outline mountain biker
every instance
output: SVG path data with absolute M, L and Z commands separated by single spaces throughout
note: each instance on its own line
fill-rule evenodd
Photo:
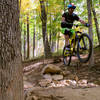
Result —
M 69 39 L 73 33 L 71 32 L 70 31 L 71 27 L 72 29 L 73 23 L 75 20 L 80 22 L 86 26 L 89 26 L 89 24 L 88 24 L 81 19 L 79 18 L 77 14 L 73 13 L 76 7 L 73 3 L 72 3 L 68 5 L 68 12 L 63 13 L 62 18 L 61 26 L 62 28 L 66 28 L 66 29 L 63 34 L 64 34 L 65 41 L 65 45 L 69 48 L 69 42 L 68 44 L 69 40 Z

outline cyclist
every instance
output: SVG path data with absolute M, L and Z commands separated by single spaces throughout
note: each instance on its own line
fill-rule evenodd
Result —
M 73 23 L 75 20 L 78 21 L 87 26 L 89 26 L 89 24 L 88 24 L 79 18 L 77 14 L 73 13 L 76 7 L 73 3 L 72 3 L 68 5 L 68 12 L 66 12 L 62 15 L 62 19 L 61 26 L 62 28 L 66 28 L 66 29 L 63 34 L 64 34 L 65 40 L 65 44 L 69 49 L 69 42 L 68 44 L 69 40 L 69 38 L 74 34 L 70 31 L 71 27 L 72 29 Z

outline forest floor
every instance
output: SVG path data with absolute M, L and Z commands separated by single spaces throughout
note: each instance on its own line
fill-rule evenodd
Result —
M 73 57 L 73 61 L 72 61 L 70 66 L 68 67 L 66 67 L 63 63 L 62 59 L 61 57 L 57 57 L 56 61 L 54 57 L 54 59 L 45 59 L 39 60 L 23 63 L 24 67 L 23 71 L 24 73 L 24 88 L 25 100 L 100 100 L 100 47 L 99 47 L 94 50 L 94 66 L 90 67 L 89 64 L 90 63 L 79 63 L 76 57 Z M 49 64 L 52 64 L 58 66 L 62 70 L 64 74 L 62 79 L 58 81 L 58 80 L 52 82 L 50 81 L 52 84 L 52 86 L 50 85 L 45 85 L 45 81 L 42 85 L 40 84 L 41 80 L 44 81 L 44 77 L 41 73 L 44 67 L 45 66 Z M 77 82 L 76 83 L 80 81 L 80 80 L 82 81 L 84 86 L 80 86 L 76 84 L 73 83 Z M 68 84 L 68 85 L 63 84 L 65 79 Z M 62 60 L 57 61 L 57 59 L 61 59 Z M 72 83 L 70 85 L 70 82 L 74 82 Z M 54 82 L 56 85 L 53 84 Z M 61 83 L 58 85 L 56 84 Z M 60 82 L 63 81 L 63 83 Z M 90 83 L 90 85 L 87 84 Z M 64 85 L 61 85 L 62 84 Z

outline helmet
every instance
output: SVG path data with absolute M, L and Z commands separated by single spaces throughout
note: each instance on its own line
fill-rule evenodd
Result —
M 71 8 L 75 9 L 77 7 L 72 3 L 68 5 L 68 9 Z

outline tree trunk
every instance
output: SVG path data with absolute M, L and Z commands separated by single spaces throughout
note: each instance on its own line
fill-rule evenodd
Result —
M 24 22 L 24 61 L 26 58 L 26 27 L 25 26 L 26 24 Z
M 19 0 L 19 10 L 21 10 L 21 2 L 23 1 Z
M 50 29 L 49 40 L 50 45 L 51 47 L 51 43 L 52 35 L 52 26 L 51 28 L 52 24 L 51 13 L 50 14 Z
M 63 0 L 64 6 L 64 13 L 66 10 L 66 4 L 65 0 Z
M 52 40 L 51 51 L 54 53 L 56 49 L 56 41 Z
M 47 13 L 46 13 L 44 0 L 40 0 L 41 10 L 41 14 L 42 28 L 42 33 L 43 37 L 44 51 L 45 57 L 47 58 L 51 57 L 51 53 L 50 46 L 48 41 L 47 30 Z
M 10 1 L 8 0 L 1 0 L 0 3 L 0 35 L 0 100 L 23 100 L 23 74 L 22 69 L 23 71 L 21 60 L 21 36 L 19 24 L 19 1 L 17 0 Z
M 92 16 L 91 12 L 92 8 L 91 7 L 92 1 L 91 0 L 87 0 L 87 4 L 88 16 L 88 22 L 90 25 L 89 30 L 89 34 L 92 41 L 92 45 L 93 43 L 93 37 L 92 24 Z M 94 65 L 94 60 L 93 51 L 93 47 L 92 49 L 92 55 L 89 62 L 91 67 L 92 66 Z
M 33 37 L 33 57 L 34 59 L 35 47 L 35 26 L 34 24 L 34 28 Z
M 58 33 L 57 45 L 57 52 L 59 49 L 59 37 L 60 35 Z
M 29 46 L 29 15 L 27 15 L 27 59 L 29 59 L 29 55 L 30 51 Z
M 97 35 L 99 44 L 100 46 L 100 36 L 99 27 L 96 14 L 95 9 L 93 3 L 92 4 L 92 10 L 94 18 L 94 20 L 96 28 Z
M 54 52 L 56 51 L 56 37 L 57 37 L 56 33 L 56 29 L 54 27 L 52 33 L 53 33 L 52 36 L 52 42 L 51 47 L 51 51 Z

